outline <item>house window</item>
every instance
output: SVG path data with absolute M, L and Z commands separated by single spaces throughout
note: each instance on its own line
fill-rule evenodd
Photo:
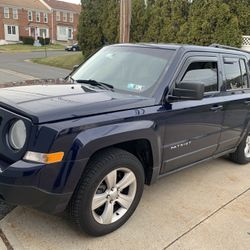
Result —
M 40 37 L 44 37 L 42 36 L 48 37 L 47 29 L 42 29 L 41 27 L 39 34 L 40 32 Z
M 13 19 L 18 19 L 18 9 L 13 8 Z
M 60 21 L 61 17 L 61 14 L 58 10 L 56 13 L 56 21 Z
M 16 35 L 16 27 L 14 26 L 12 26 L 12 34 L 15 35 Z
M 68 39 L 73 39 L 73 29 L 72 28 L 68 28 Z
M 58 29 L 59 35 L 62 36 L 67 36 L 67 28 L 63 26 L 59 26 Z
M 66 22 L 67 22 L 67 13 L 64 12 L 63 15 L 63 21 Z
M 9 18 L 9 8 L 8 7 L 4 7 L 4 18 Z
M 44 23 L 48 23 L 48 13 L 44 13 Z
M 72 24 L 74 20 L 74 17 L 73 13 L 70 13 L 70 14 L 69 20 Z
M 40 21 L 41 15 L 40 17 L 40 12 L 36 12 L 36 22 L 40 22 Z
M 29 21 L 33 21 L 33 15 L 32 11 L 28 11 L 28 19 Z
M 8 26 L 7 28 L 9 36 L 10 35 L 16 35 L 16 27 L 14 26 Z
M 8 26 L 7 29 L 8 29 L 8 33 L 9 35 L 12 34 L 12 30 L 11 26 Z

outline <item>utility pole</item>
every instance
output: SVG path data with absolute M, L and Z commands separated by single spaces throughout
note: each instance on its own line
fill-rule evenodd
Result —
M 120 0 L 120 43 L 129 43 L 130 39 L 130 34 L 131 16 L 131 0 Z

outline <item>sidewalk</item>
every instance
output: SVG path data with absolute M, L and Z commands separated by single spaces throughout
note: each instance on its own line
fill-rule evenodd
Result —
M 68 249 L 73 250 L 118 250 L 141 250 L 168 249 L 175 250 L 179 249 L 206 250 L 248 250 L 250 245 L 250 165 L 240 166 L 223 159 L 219 159 L 190 168 L 162 179 L 150 187 L 146 187 L 141 203 L 132 218 L 119 230 L 105 237 L 93 238 L 78 232 L 74 226 L 65 218 L 49 215 L 30 209 L 18 207 L 0 222 L 0 226 L 6 237 L 15 250 L 45 250 L 49 249 L 58 250 Z

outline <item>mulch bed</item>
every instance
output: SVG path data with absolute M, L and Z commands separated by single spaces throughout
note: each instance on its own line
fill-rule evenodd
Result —
M 39 85 L 44 85 L 61 84 L 69 84 L 63 79 L 54 79 L 44 80 L 40 79 L 42 80 L 30 80 L 18 82 L 3 83 L 2 85 L 0 82 L 0 88 L 16 87 L 20 86 L 24 86 Z

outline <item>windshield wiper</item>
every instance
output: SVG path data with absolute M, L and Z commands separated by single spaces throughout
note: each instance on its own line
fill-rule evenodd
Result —
M 90 79 L 91 80 L 74 80 L 78 83 L 89 84 L 93 86 L 102 87 L 103 89 L 112 90 L 114 89 L 114 86 L 110 84 L 105 83 Z

